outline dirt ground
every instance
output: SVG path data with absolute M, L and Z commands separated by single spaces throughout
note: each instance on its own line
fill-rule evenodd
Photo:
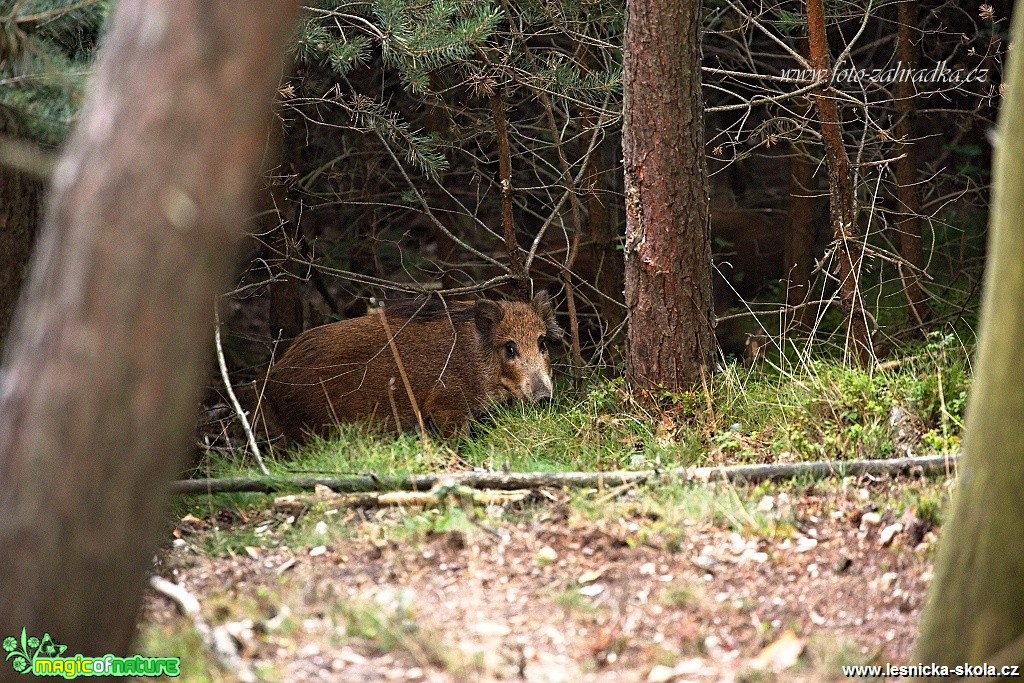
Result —
M 157 573 L 194 594 L 210 627 L 229 633 L 240 654 L 224 671 L 211 668 L 212 680 L 337 681 L 528 681 L 535 682 L 844 680 L 841 664 L 908 663 L 931 570 L 937 533 L 905 501 L 908 486 L 925 487 L 941 496 L 949 483 L 885 480 L 836 482 L 778 488 L 719 491 L 716 495 L 748 501 L 720 514 L 675 517 L 646 504 L 644 490 L 591 494 L 598 512 L 583 515 L 564 492 L 548 493 L 516 510 L 489 508 L 486 514 L 464 516 L 450 530 L 404 531 L 421 511 L 347 509 L 313 499 L 293 500 L 241 517 L 221 509 L 179 520 L 170 546 L 158 561 Z M 192 627 L 171 601 L 151 590 L 144 621 L 165 633 Z M 253 544 L 214 557 L 206 550 L 213 535 L 242 531 L 253 534 Z M 308 536 L 284 538 L 283 530 L 305 524 Z

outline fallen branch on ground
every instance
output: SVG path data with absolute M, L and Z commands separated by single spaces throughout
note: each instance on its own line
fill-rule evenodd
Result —
M 600 489 L 630 484 L 651 483 L 724 481 L 752 483 L 806 477 L 817 479 L 840 476 L 916 474 L 923 476 L 949 475 L 955 473 L 959 460 L 957 454 L 880 460 L 828 461 L 731 466 L 727 467 L 699 467 L 655 470 L 598 472 L 554 472 L 518 473 L 485 472 L 409 475 L 304 476 L 257 478 L 238 477 L 183 480 L 172 483 L 172 492 L 176 494 L 204 494 L 238 492 L 272 493 L 314 490 L 319 485 L 340 493 L 359 493 L 389 491 L 428 491 L 439 485 L 451 484 L 478 489 L 596 488 Z
M 500 506 L 523 501 L 535 492 L 528 490 L 481 491 L 467 487 L 450 487 L 440 486 L 430 491 L 399 491 L 348 493 L 337 493 L 319 485 L 312 494 L 292 494 L 275 498 L 274 509 L 299 515 L 312 503 L 326 503 L 338 508 L 421 507 L 434 507 L 453 502 L 487 506 L 492 505 Z M 487 531 L 494 533 L 488 527 Z

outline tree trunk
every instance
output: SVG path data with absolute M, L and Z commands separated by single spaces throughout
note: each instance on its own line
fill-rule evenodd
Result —
M 0 166 L 0 265 L 0 350 L 3 349 L 23 281 L 26 275 L 38 218 L 42 187 L 40 182 L 21 171 Z
M 916 160 L 914 140 L 915 132 L 914 119 L 916 115 L 916 90 L 914 82 L 908 78 L 896 82 L 896 106 L 899 116 L 896 127 L 896 135 L 902 142 L 903 157 L 895 162 L 898 208 L 901 218 L 897 221 L 896 228 L 899 234 L 899 254 L 906 263 L 900 267 L 901 279 L 911 316 L 914 322 L 921 326 L 931 316 L 926 294 L 920 284 L 920 273 L 924 264 L 921 234 L 920 203 L 916 185 Z M 901 68 L 911 72 L 916 68 L 918 51 L 911 38 L 911 32 L 916 26 L 918 10 L 917 0 L 902 0 L 898 6 L 898 19 L 897 54 Z
M 625 290 L 629 319 L 626 379 L 635 390 L 661 387 L 676 390 L 694 386 L 714 356 L 711 254 L 702 98 L 700 88 L 701 3 L 682 3 L 669 0 L 628 0 L 625 37 L 623 143 L 626 196 Z
M 54 175 L 52 202 L 41 234 L 26 297 L 18 311 L 0 379 L 0 634 L 51 635 L 85 655 L 126 654 L 130 646 L 145 579 L 162 525 L 167 483 L 183 462 L 209 360 L 214 297 L 225 288 L 257 180 L 273 96 L 281 71 L 280 59 L 298 4 L 295 0 L 121 0 L 111 24 L 81 120 Z M 0 667 L 0 680 L 23 680 L 10 666 Z
M 619 362 L 621 355 L 616 350 L 616 331 L 622 326 L 624 311 L 622 304 L 624 283 L 621 237 L 613 221 L 610 203 L 610 193 L 606 191 L 604 177 L 607 171 L 601 146 L 607 143 L 602 141 L 592 155 L 583 184 L 587 210 L 586 227 L 588 238 L 589 260 L 593 265 L 594 278 L 593 283 L 599 294 L 595 302 L 602 328 L 606 337 L 594 340 L 606 344 L 606 361 L 613 365 Z M 598 117 L 588 117 L 588 124 L 592 125 Z
M 840 289 L 840 302 L 844 315 L 848 350 L 863 365 L 869 364 L 874 357 L 872 344 L 860 290 L 859 280 L 862 270 L 861 234 L 856 220 L 855 197 L 848 156 L 842 138 L 842 124 L 836 98 L 827 84 L 831 79 L 831 62 L 826 33 L 823 0 L 807 0 L 808 47 L 812 66 L 817 73 L 825 75 L 826 83 L 814 96 L 820 121 L 829 179 L 830 217 L 836 244 L 837 273 Z
M 801 305 L 807 300 L 814 263 L 814 247 L 816 239 L 815 220 L 815 201 L 812 196 L 814 167 L 802 145 L 794 145 L 790 163 L 789 193 L 790 197 L 789 228 L 786 234 L 784 261 L 784 271 L 787 283 L 787 305 L 798 306 L 789 319 L 796 327 L 806 329 L 811 316 L 810 308 Z
M 430 205 L 436 207 L 436 218 L 450 234 L 460 233 L 458 205 L 446 189 L 451 181 L 448 171 L 441 171 L 437 183 L 429 188 Z M 456 288 L 460 284 L 455 274 L 454 256 L 456 252 L 456 242 L 431 220 L 430 227 L 437 250 L 437 261 L 440 268 L 439 279 L 442 289 Z M 442 140 L 450 140 L 450 119 L 440 98 L 428 98 L 424 104 L 425 108 L 424 123 L 426 132 L 434 135 Z M 443 90 L 445 86 L 435 71 L 430 76 L 430 88 L 434 93 Z
M 950 520 L 944 527 L 933 581 L 914 661 L 943 663 L 994 662 L 996 653 L 1014 641 L 1017 651 L 1009 663 L 1021 664 L 1021 638 L 1024 633 L 1024 506 L 1020 505 L 1024 482 L 1024 451 L 1020 437 L 1020 420 L 1024 410 L 1024 364 L 1020 363 L 1019 332 L 1024 326 L 1024 202 L 1024 80 L 1024 63 L 1018 50 L 1010 54 L 1005 98 L 999 116 L 999 145 L 995 148 L 993 199 L 976 379 L 971 391 L 964 438 L 965 454 Z M 1024 34 L 1024 11 L 1014 14 L 1012 34 L 1018 42 Z
M 491 111 L 494 119 L 499 158 L 499 175 L 502 203 L 502 226 L 506 249 L 509 257 L 510 272 L 518 294 L 521 300 L 528 301 L 531 297 L 530 284 L 518 243 L 513 213 L 513 193 L 510 145 L 505 112 L 506 105 L 502 89 L 499 85 L 490 96 Z

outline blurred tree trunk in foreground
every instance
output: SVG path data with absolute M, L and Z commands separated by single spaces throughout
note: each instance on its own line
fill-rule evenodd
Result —
M 1024 413 L 1024 365 L 1021 361 L 1018 336 L 1024 325 L 1024 163 L 1024 64 L 1019 50 L 1010 54 L 1006 94 L 999 117 L 999 131 L 994 160 L 993 204 L 976 377 L 971 392 L 964 439 L 965 454 L 949 521 L 945 524 L 934 579 L 923 618 L 915 661 L 945 663 L 995 663 L 1001 650 L 1008 648 L 1001 663 L 1022 664 L 1024 655 L 1024 573 L 1024 451 L 1021 440 L 1021 417 Z M 1024 11 L 1014 15 L 1012 34 L 1019 40 L 1024 33 Z
M 666 0 L 628 0 L 627 5 L 623 80 L 624 96 L 623 144 L 626 196 L 625 288 L 628 313 L 627 379 L 634 390 L 662 387 L 672 390 L 691 388 L 714 358 L 711 243 L 708 219 L 708 194 L 700 72 L 701 4 Z
M 39 239 L 26 299 L 18 311 L 0 380 L 0 635 L 47 633 L 85 655 L 124 654 L 130 647 L 144 582 L 157 541 L 167 495 L 164 485 L 178 470 L 187 448 L 210 351 L 214 298 L 227 284 L 255 187 L 275 90 L 281 76 L 281 56 L 298 4 L 295 0 L 123 0 L 117 8 L 82 117 L 54 174 L 51 204 Z M 0 668 L 0 680 L 21 679 L 10 666 Z

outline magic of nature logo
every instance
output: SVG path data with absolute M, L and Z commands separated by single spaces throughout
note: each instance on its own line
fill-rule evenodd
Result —
M 118 676 L 152 677 L 163 676 L 176 677 L 180 675 L 180 657 L 147 657 L 139 655 L 120 657 L 110 654 L 97 657 L 80 655 L 66 656 L 67 646 L 54 640 L 48 632 L 41 637 L 29 636 L 23 627 L 20 637 L 10 636 L 3 639 L 2 644 L 7 660 L 16 672 L 38 676 L 58 676 L 68 679 L 97 676 Z

